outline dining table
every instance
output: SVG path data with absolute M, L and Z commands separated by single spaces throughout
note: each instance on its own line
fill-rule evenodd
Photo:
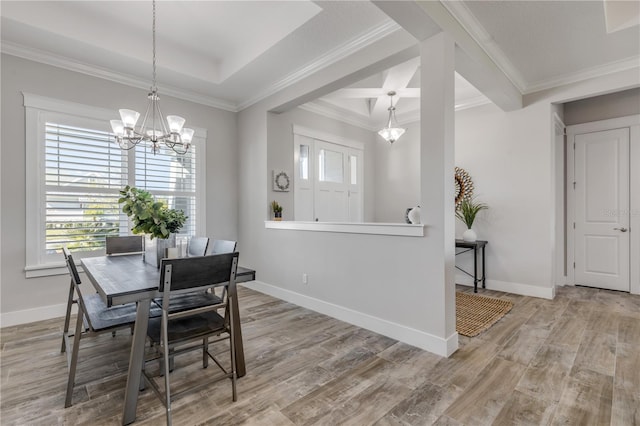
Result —
M 135 323 L 131 346 L 124 405 L 123 410 L 122 424 L 127 425 L 135 421 L 137 402 L 145 351 L 145 344 L 151 303 L 152 299 L 160 296 L 159 287 L 160 271 L 157 267 L 145 263 L 141 254 L 128 255 L 106 256 L 83 258 L 81 262 L 84 272 L 108 307 L 135 302 L 137 306 Z M 241 327 L 239 315 L 234 315 L 234 337 L 236 352 L 236 369 L 238 377 L 243 377 L 246 373 Z M 236 283 L 255 279 L 255 271 L 239 266 L 236 275 Z M 233 293 L 229 293 L 230 299 L 235 312 L 239 312 L 236 288 L 231 286 Z

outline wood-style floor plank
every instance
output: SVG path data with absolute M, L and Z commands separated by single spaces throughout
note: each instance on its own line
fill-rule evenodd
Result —
M 558 288 L 554 301 L 486 290 L 479 293 L 514 301 L 514 308 L 494 326 L 474 339 L 459 335 L 460 350 L 447 359 L 292 304 L 240 287 L 239 294 L 248 374 L 238 381 L 238 402 L 232 402 L 229 381 L 214 383 L 205 391 L 178 398 L 173 405 L 174 425 L 379 425 L 528 425 L 549 424 L 640 425 L 640 297 L 617 292 L 575 287 Z M 124 331 L 82 341 L 73 407 L 63 408 L 67 374 L 66 357 L 59 353 L 63 322 L 61 318 L 0 329 L 0 424 L 5 425 L 120 425 L 131 334 Z M 202 371 L 199 354 L 195 352 L 177 357 L 172 379 L 174 392 L 217 374 L 214 365 Z M 164 408 L 149 389 L 139 395 L 136 425 L 156 425 L 165 423 Z M 224 347 L 212 347 L 213 352 L 224 353 Z M 463 286 L 460 291 L 473 291 Z

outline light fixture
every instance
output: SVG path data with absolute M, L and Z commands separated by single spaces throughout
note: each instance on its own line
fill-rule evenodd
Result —
M 397 123 L 397 119 L 395 113 L 396 108 L 393 105 L 393 98 L 396 94 L 395 90 L 387 93 L 390 98 L 389 116 L 387 126 L 379 131 L 378 134 L 382 137 L 388 142 L 392 144 L 404 134 L 405 130 L 406 129 L 398 127 Z M 392 127 L 392 119 L 395 123 L 395 127 Z
M 128 109 L 119 109 L 121 120 L 110 120 L 112 129 L 116 137 L 116 143 L 123 149 L 128 150 L 142 142 L 151 144 L 150 148 L 154 154 L 160 151 L 160 142 L 178 154 L 183 155 L 189 150 L 194 133 L 194 129 L 184 128 L 185 119 L 175 115 L 166 116 L 166 123 L 160 110 L 156 79 L 156 11 L 155 0 L 153 0 L 153 15 L 152 34 L 153 56 L 153 76 L 151 90 L 148 96 L 148 104 L 146 112 L 140 125 L 136 127 L 140 114 L 136 111 Z

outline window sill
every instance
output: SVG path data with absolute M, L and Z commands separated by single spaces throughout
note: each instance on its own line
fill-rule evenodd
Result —
M 265 221 L 265 229 L 272 229 L 299 230 L 322 232 L 347 233 L 360 234 L 385 235 L 423 237 L 425 225 L 421 224 L 385 223 L 349 223 L 327 222 L 278 221 Z
M 41 265 L 29 265 L 25 267 L 25 274 L 26 278 L 34 278 L 51 276 L 62 275 L 68 275 L 69 271 L 67 267 L 65 262 L 58 262 L 54 263 L 50 263 Z M 83 272 L 81 265 L 77 262 L 76 262 L 79 272 Z

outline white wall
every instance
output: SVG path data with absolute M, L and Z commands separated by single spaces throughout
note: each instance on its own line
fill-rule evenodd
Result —
M 486 251 L 489 287 L 504 286 L 525 291 L 525 285 L 531 293 L 539 291 L 539 296 L 551 296 L 549 244 L 552 223 L 549 214 L 553 207 L 550 191 L 552 179 L 550 159 L 551 151 L 548 127 L 550 106 L 541 102 L 513 112 L 504 112 L 492 104 L 456 112 L 456 165 L 465 169 L 473 178 L 475 199 L 489 205 L 489 210 L 482 212 L 473 224 L 479 239 L 489 241 Z M 458 265 L 469 271 L 473 270 L 469 255 L 458 256 Z M 458 220 L 456 235 L 460 236 L 466 227 Z M 459 274 L 457 278 L 459 283 L 470 283 L 470 278 Z
M 391 144 L 377 137 L 375 144 L 376 159 L 375 164 L 375 222 L 405 223 L 406 209 L 420 205 L 420 126 L 418 122 L 406 126 L 406 133 L 398 140 Z
M 268 117 L 268 145 L 267 171 L 269 180 L 273 169 L 281 169 L 289 171 L 292 179 L 294 179 L 294 158 L 293 125 L 298 125 L 343 138 L 347 140 L 360 142 L 364 144 L 364 212 L 363 217 L 364 222 L 374 222 L 375 193 L 374 189 L 375 155 L 374 145 L 375 141 L 375 133 L 334 119 L 328 118 L 299 108 L 295 108 L 287 112 L 279 114 L 271 113 Z M 269 202 L 274 199 L 283 206 L 283 220 L 293 220 L 294 202 L 293 203 L 294 191 L 286 192 L 275 192 L 269 187 Z
M 3 207 L 1 229 L 2 256 L 0 260 L 1 288 L 2 299 L 0 309 L 3 326 L 18 322 L 26 322 L 64 314 L 69 279 L 65 275 L 26 279 L 24 271 L 25 261 L 25 208 L 37 208 L 25 205 L 25 128 L 25 118 L 22 91 L 72 102 L 113 109 L 115 119 L 118 108 L 129 107 L 142 111 L 146 106 L 146 91 L 132 88 L 120 84 L 7 55 L 2 55 L 1 72 L 2 97 L 1 198 Z M 164 96 L 161 92 L 161 103 L 165 113 L 175 112 L 187 118 L 187 122 L 194 126 L 208 129 L 207 164 L 207 234 L 218 238 L 237 239 L 237 208 L 238 186 L 236 136 L 236 114 Z
M 567 126 L 577 124 L 640 114 L 640 88 L 636 88 L 619 92 L 589 98 L 571 102 L 564 104 L 564 121 Z

